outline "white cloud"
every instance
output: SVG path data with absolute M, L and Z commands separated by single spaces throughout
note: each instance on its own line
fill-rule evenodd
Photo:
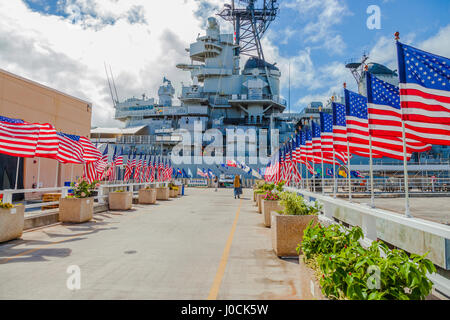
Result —
M 0 1 L 0 64 L 4 69 L 92 102 L 94 111 L 92 125 L 121 125 L 112 119 L 113 109 L 104 69 L 104 61 L 112 66 L 121 99 L 145 93 L 149 96 L 155 96 L 164 75 L 171 79 L 179 94 L 182 81 L 190 82 L 190 74 L 177 69 L 175 64 L 189 62 L 189 58 L 185 50 L 202 30 L 205 23 L 200 18 L 208 6 L 213 10 L 222 3 L 217 0 L 200 1 L 192 0 L 150 1 L 146 0 L 60 0 L 58 4 L 61 10 L 71 15 L 67 18 L 34 12 L 21 1 Z
M 307 23 L 306 24 L 301 33 L 304 38 L 304 43 L 318 45 L 327 49 L 332 52 L 339 54 L 343 53 L 346 47 L 346 45 L 341 35 L 336 32 L 335 26 L 340 24 L 344 17 L 352 14 L 344 1 L 336 0 L 295 0 L 282 4 L 287 8 L 298 10 L 299 18 Z

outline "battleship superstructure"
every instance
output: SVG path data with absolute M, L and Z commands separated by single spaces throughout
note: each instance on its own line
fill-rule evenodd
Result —
M 282 75 L 275 63 L 270 63 L 265 60 L 261 40 L 270 23 L 274 21 L 278 11 L 277 0 L 245 0 L 236 5 L 234 0 L 217 15 L 234 25 L 234 34 L 222 32 L 218 19 L 214 17 L 208 18 L 204 35 L 199 34 L 186 50 L 189 56 L 189 62 L 176 64 L 176 68 L 190 73 L 191 81 L 190 85 L 182 85 L 178 98 L 180 103 L 175 104 L 175 89 L 171 81 L 164 77 L 163 82 L 158 91 L 158 99 L 149 98 L 144 95 L 140 98 L 131 98 L 121 102 L 113 97 L 116 119 L 124 123 L 125 129 L 118 129 L 114 139 L 102 142 L 112 142 L 124 148 L 125 155 L 131 152 L 155 155 L 169 156 L 173 147 L 181 142 L 181 136 L 175 132 L 178 128 L 193 132 L 195 123 L 201 123 L 202 131 L 214 128 L 220 130 L 225 138 L 226 129 L 255 129 L 260 134 L 267 135 L 266 153 L 270 155 L 272 147 L 284 143 L 299 129 L 311 125 L 311 120 L 318 120 L 320 112 L 331 112 L 331 100 L 324 104 L 320 102 L 312 102 L 300 113 L 285 112 L 287 104 L 280 94 L 280 79 Z M 365 66 L 368 65 L 368 71 L 387 82 L 398 85 L 398 76 L 396 72 L 380 64 L 373 62 L 367 62 L 368 56 L 364 55 L 362 61 L 346 63 L 358 83 L 358 92 L 365 94 Z M 421 154 L 412 160 L 421 162 L 425 158 L 433 158 L 437 161 L 450 158 L 449 150 L 445 147 L 434 147 L 431 152 Z M 268 129 L 279 129 L 279 141 L 272 140 Z M 362 170 L 368 166 L 368 159 L 358 158 L 353 161 L 361 165 Z M 376 159 L 375 163 L 387 162 L 392 163 L 399 162 L 394 160 Z M 264 167 L 263 164 L 252 165 L 246 161 L 253 169 Z M 111 131 L 105 130 L 105 137 L 112 138 Z M 341 97 L 335 94 L 334 101 L 343 102 Z M 259 153 L 259 138 L 256 148 Z M 207 146 L 205 141 L 201 147 Z
M 115 119 L 124 122 L 126 128 L 137 128 L 145 125 L 148 137 L 140 141 L 139 151 L 153 153 L 155 150 L 164 155 L 170 153 L 171 147 L 180 142 L 180 137 L 173 133 L 177 129 L 185 129 L 192 132 L 195 124 L 200 122 L 203 131 L 213 128 L 221 131 L 225 135 L 226 129 L 256 129 L 257 133 L 262 129 L 280 129 L 280 140 L 283 141 L 295 131 L 300 115 L 284 113 L 288 103 L 280 96 L 280 81 L 281 73 L 276 64 L 265 62 L 260 40 L 270 22 L 274 20 L 278 9 L 275 1 L 265 1 L 261 9 L 256 9 L 257 1 L 245 1 L 245 7 L 235 6 L 234 1 L 223 10 L 219 15 L 228 21 L 233 21 L 235 34 L 221 32 L 219 21 L 214 17 L 208 18 L 205 34 L 197 37 L 188 49 L 190 63 L 181 63 L 176 66 L 180 70 L 190 72 L 191 84 L 182 86 L 179 98 L 180 105 L 173 105 L 175 90 L 170 80 L 164 79 L 163 84 L 158 91 L 158 101 L 152 98 L 132 98 L 115 104 Z M 258 16 L 253 37 L 249 33 L 253 28 L 246 11 Z M 241 58 L 246 55 L 250 56 L 241 70 Z M 127 139 L 118 143 L 138 143 L 137 139 Z M 268 148 L 272 147 L 268 141 Z

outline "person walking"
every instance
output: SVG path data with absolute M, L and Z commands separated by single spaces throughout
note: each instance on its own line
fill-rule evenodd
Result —
M 240 199 L 240 195 L 242 194 L 241 180 L 239 175 L 236 175 L 234 179 L 234 196 L 236 200 L 236 197 Z
M 218 178 L 216 175 L 214 179 L 215 192 L 217 192 L 218 188 Z

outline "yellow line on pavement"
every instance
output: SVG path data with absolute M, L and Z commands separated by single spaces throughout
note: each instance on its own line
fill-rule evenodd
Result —
M 208 300 L 216 300 L 217 298 L 220 287 L 226 267 L 231 247 L 239 216 L 242 203 L 242 198 L 239 203 L 239 207 L 238 207 L 231 231 L 230 233 L 223 252 L 217 272 L 208 297 Z

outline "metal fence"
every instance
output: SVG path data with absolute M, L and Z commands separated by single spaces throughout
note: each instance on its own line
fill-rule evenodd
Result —
M 109 193 L 118 190 L 124 190 L 133 192 L 133 195 L 137 195 L 140 188 L 167 186 L 168 182 L 146 183 L 125 183 L 117 181 L 115 182 L 110 182 L 101 184 L 100 187 L 93 192 L 94 201 L 98 204 L 105 204 Z M 66 198 L 69 194 L 69 190 L 74 189 L 71 187 L 55 187 L 51 188 L 24 189 L 12 190 L 0 190 L 0 195 L 2 195 L 2 203 L 13 203 L 12 199 L 14 194 L 30 194 L 61 193 L 61 198 Z M 26 215 L 30 213 L 33 209 L 52 206 L 59 205 L 59 201 L 55 201 L 47 202 L 39 201 L 34 203 L 24 204 Z M 48 209 L 46 210 L 38 210 L 38 213 L 55 210 L 56 209 Z
M 410 193 L 450 193 L 450 178 L 410 178 L 408 181 Z M 336 188 L 336 193 L 349 193 L 349 183 L 348 179 L 336 179 L 336 187 L 333 179 L 324 179 L 323 184 L 321 178 L 317 179 L 312 179 L 304 180 L 300 183 L 298 185 L 307 190 L 314 192 L 322 192 L 322 188 L 325 193 L 334 193 L 334 189 Z M 374 193 L 384 193 L 388 194 L 405 192 L 405 187 L 404 178 L 396 178 L 380 179 L 374 179 Z M 350 185 L 352 193 L 365 193 L 369 194 L 371 191 L 371 186 L 370 179 L 351 179 Z

